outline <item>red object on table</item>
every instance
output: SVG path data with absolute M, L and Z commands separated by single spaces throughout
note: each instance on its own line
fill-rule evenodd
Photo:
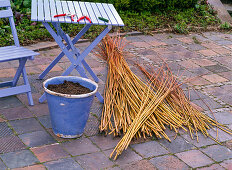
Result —
M 76 21 L 79 22 L 80 20 L 87 19 L 91 24 L 91 19 L 87 16 L 83 16 L 81 17 Z
M 54 18 L 63 16 L 67 16 L 71 17 L 71 20 L 74 21 L 74 16 L 78 14 L 63 13 L 65 14 L 62 14 L 54 15 Z

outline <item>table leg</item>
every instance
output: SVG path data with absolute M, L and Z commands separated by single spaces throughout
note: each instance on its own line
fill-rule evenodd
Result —
M 79 55 L 76 61 L 75 59 L 75 62 L 71 64 L 65 72 L 67 72 L 64 74 L 70 74 L 73 69 L 76 68 L 81 62 L 85 67 L 86 69 L 95 80 L 95 78 L 99 79 L 97 77 L 89 66 L 84 60 L 84 59 L 93 49 L 106 35 L 111 29 L 113 27 L 109 26 L 107 27 L 106 27 L 102 33 L 86 48 L 80 55 L 80 57 Z
M 52 61 L 52 63 L 39 75 L 39 79 L 43 79 L 52 68 L 59 62 L 61 58 L 65 55 L 63 51 Z M 78 41 L 91 26 L 90 24 L 87 24 L 75 37 L 72 41 L 73 44 L 76 44 Z M 67 49 L 69 50 L 71 48 L 68 44 Z
M 70 67 L 68 67 L 68 69 L 61 75 L 69 75 L 73 69 L 75 69 L 79 72 L 82 77 L 84 77 L 88 78 L 82 65 L 83 64 L 92 77 L 97 81 L 99 80 L 87 63 L 84 60 L 84 59 L 100 41 L 104 38 L 107 33 L 111 30 L 112 26 L 109 26 L 104 29 L 104 31 L 90 44 L 80 55 L 79 53 L 74 46 L 74 41 L 75 40 L 71 41 L 70 37 L 65 34 L 62 35 L 63 38 L 65 38 L 68 44 L 66 47 L 64 44 L 63 44 L 61 36 L 58 35 L 51 27 L 48 23 L 44 22 L 43 24 L 55 40 L 59 46 L 62 50 L 62 52 L 49 66 L 44 72 L 47 71 L 45 75 L 49 72 L 51 68 L 53 68 L 56 63 L 65 55 L 68 57 L 71 63 Z M 103 103 L 104 99 L 103 98 L 99 92 L 97 92 L 96 97 L 98 97 L 99 101 Z M 43 102 L 46 98 L 44 94 L 43 94 L 39 100 L 39 102 Z M 83 34 L 88 30 L 86 27 L 81 34 Z M 72 47 L 73 53 L 68 50 Z M 76 60 L 73 58 L 74 54 L 77 58 Z M 91 26 L 87 27 L 89 28 Z M 75 39 L 77 37 L 76 35 Z

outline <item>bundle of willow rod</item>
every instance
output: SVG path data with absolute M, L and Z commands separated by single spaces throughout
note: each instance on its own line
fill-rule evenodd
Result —
M 123 39 L 119 37 L 112 37 L 107 36 L 98 47 L 99 47 L 97 55 L 103 59 L 107 60 L 108 66 L 108 72 L 106 84 L 105 89 L 104 104 L 102 116 L 101 120 L 100 131 L 104 131 L 107 133 L 114 133 L 114 135 L 124 134 L 128 131 L 129 127 L 136 118 L 141 111 L 141 107 L 150 107 L 150 105 L 144 105 L 144 96 L 148 97 L 147 101 L 152 101 L 156 98 L 162 98 L 162 93 L 156 93 L 160 90 L 161 92 L 167 84 L 172 84 L 175 82 L 172 76 L 173 81 L 169 81 L 172 79 L 168 79 L 170 73 L 165 73 L 161 67 L 157 72 L 156 77 L 154 79 L 154 84 L 158 78 L 165 86 L 159 89 L 154 89 L 150 86 L 145 83 L 132 72 L 123 57 L 123 49 L 125 45 Z M 164 131 L 166 129 L 165 124 L 176 131 L 180 128 L 185 128 L 181 125 L 184 123 L 181 119 L 181 116 L 177 113 L 169 106 L 161 100 L 160 104 L 157 105 L 158 109 L 149 111 L 150 116 L 139 129 L 134 136 L 137 138 L 141 137 L 152 136 L 152 131 L 157 137 L 161 138 L 163 137 L 170 141 L 170 140 Z
M 108 65 L 108 73 L 105 87 L 104 104 L 101 121 L 100 130 L 106 133 L 117 135 L 124 134 L 123 137 L 115 148 L 111 155 L 111 158 L 115 154 L 114 159 L 126 149 L 133 138 L 137 138 L 155 135 L 156 137 L 161 138 L 163 137 L 171 142 L 169 138 L 165 133 L 166 126 L 178 133 L 179 127 L 186 131 L 185 126 L 188 129 L 191 135 L 195 132 L 196 136 L 199 130 L 206 136 L 210 136 L 206 130 L 216 126 L 230 134 L 231 132 L 216 121 L 203 114 L 193 107 L 190 102 L 186 97 L 169 68 L 167 71 L 162 65 L 155 73 L 151 74 L 141 67 L 140 68 L 151 81 L 147 84 L 134 74 L 130 69 L 123 56 L 123 48 L 125 47 L 125 43 L 121 37 L 111 37 L 107 36 L 98 47 L 97 55 L 107 61 Z
M 190 100 L 185 96 L 184 91 L 179 87 L 181 86 L 176 86 L 176 88 L 167 96 L 165 100 L 168 104 L 169 105 L 179 112 L 183 119 L 185 123 L 184 124 L 189 130 L 190 135 L 193 140 L 193 133 L 195 133 L 198 142 L 198 134 L 197 136 L 198 131 L 202 132 L 203 135 L 211 138 L 217 141 L 217 140 L 213 138 L 208 134 L 207 130 L 213 128 L 211 127 L 216 127 L 230 134 L 232 134 L 231 130 L 227 128 L 223 125 L 219 123 L 215 120 L 213 119 L 206 115 L 201 112 L 191 104 Z M 154 71 L 152 74 L 148 72 L 145 68 L 140 65 L 137 65 L 140 69 L 147 77 L 150 81 L 151 82 L 155 81 L 153 77 L 155 73 Z M 156 83 L 152 85 L 156 87 L 154 88 L 160 88 L 158 87 L 162 85 L 161 82 L 156 81 Z M 166 66 L 168 70 L 170 70 L 167 64 Z M 153 69 L 155 68 L 151 69 L 149 70 L 155 70 Z M 203 99 L 202 102 L 204 102 Z

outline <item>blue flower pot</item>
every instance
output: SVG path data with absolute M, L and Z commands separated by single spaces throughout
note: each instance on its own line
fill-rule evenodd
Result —
M 97 92 L 98 86 L 95 82 L 89 79 L 73 76 L 57 76 L 59 77 L 54 77 L 47 80 L 43 82 L 43 87 L 45 91 L 50 114 L 51 122 L 54 134 L 60 137 L 65 138 L 75 138 L 80 136 L 83 134 L 85 126 L 87 122 L 91 106 L 96 92 Z M 81 85 L 90 89 L 92 92 L 86 94 L 76 95 L 63 94 L 48 90 L 47 87 L 50 84 L 62 84 L 65 80 L 77 83 L 77 82 Z

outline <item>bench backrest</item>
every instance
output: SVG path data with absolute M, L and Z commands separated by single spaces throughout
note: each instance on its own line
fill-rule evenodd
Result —
M 19 42 L 16 29 L 15 26 L 14 18 L 13 17 L 13 13 L 11 7 L 10 0 L 0 0 L 0 8 L 6 8 L 1 10 L 0 11 L 0 18 L 9 18 L 9 20 L 11 28 L 12 33 L 14 40 L 14 42 L 16 46 L 20 46 L 19 43 Z

